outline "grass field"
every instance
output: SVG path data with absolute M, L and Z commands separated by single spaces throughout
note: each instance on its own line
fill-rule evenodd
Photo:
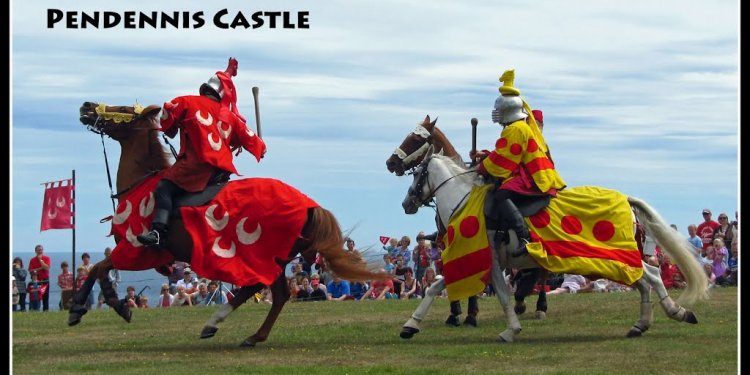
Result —
M 249 303 L 225 320 L 215 338 L 201 340 L 198 333 L 216 307 L 136 310 L 131 324 L 126 323 L 112 311 L 91 311 L 77 327 L 67 327 L 67 312 L 12 314 L 12 368 L 14 374 L 214 374 L 426 374 L 728 374 L 738 373 L 738 288 L 720 288 L 711 290 L 711 299 L 692 307 L 700 323 L 696 325 L 676 322 L 666 317 L 661 308 L 655 305 L 653 326 L 640 338 L 627 339 L 624 335 L 638 317 L 639 299 L 637 292 L 625 293 L 561 295 L 549 296 L 549 318 L 544 321 L 534 320 L 529 312 L 521 316 L 522 332 L 513 344 L 496 343 L 495 338 L 505 327 L 504 318 L 495 297 L 480 299 L 479 327 L 449 327 L 443 324 L 449 309 L 447 300 L 439 299 L 422 325 L 422 331 L 409 341 L 397 335 L 419 301 L 364 301 L 287 303 L 268 340 L 251 349 L 237 346 L 258 328 L 271 305 Z M 536 297 L 528 300 L 531 311 Z

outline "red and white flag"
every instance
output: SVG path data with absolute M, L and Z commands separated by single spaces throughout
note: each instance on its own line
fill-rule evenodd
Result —
M 45 191 L 43 205 L 40 231 L 51 229 L 70 229 L 74 228 L 73 221 L 72 201 L 74 186 L 71 179 L 61 181 L 45 183 Z
M 382 244 L 385 245 L 387 244 L 390 238 L 391 237 L 385 236 L 380 236 L 379 239 Z

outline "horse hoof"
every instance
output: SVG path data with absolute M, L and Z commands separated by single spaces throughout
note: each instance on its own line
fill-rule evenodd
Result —
M 218 327 L 215 327 L 205 326 L 201 332 L 201 334 L 200 338 L 202 339 L 211 338 L 215 335 L 218 330 Z
M 457 327 L 460 326 L 460 322 L 458 316 L 456 315 L 450 315 L 445 322 L 446 325 L 453 326 Z
M 401 332 L 400 333 L 400 337 L 404 339 L 408 339 L 412 338 L 415 334 L 419 332 L 420 330 L 415 328 L 409 327 L 403 327 Z
M 130 323 L 132 318 L 132 312 L 125 301 L 122 301 L 115 309 L 118 315 L 122 317 L 127 323 Z
M 82 305 L 77 304 L 73 304 L 69 311 L 69 315 L 68 326 L 72 326 L 76 325 L 81 322 L 81 317 L 87 313 L 87 309 Z
M 256 343 L 256 342 L 249 339 L 245 339 L 240 345 L 240 347 L 248 347 L 252 348 L 255 347 Z
M 514 305 L 514 310 L 517 315 L 521 315 L 522 314 L 526 311 L 526 307 L 525 303 L 521 302 L 520 303 L 516 303 L 515 307 Z
M 542 311 L 536 311 L 536 318 L 539 320 L 546 320 L 547 316 L 546 317 L 546 312 Z
M 699 322 L 698 321 L 694 313 L 690 311 L 686 311 L 685 314 L 684 318 L 683 320 L 688 323 L 692 324 L 696 324 Z
M 463 323 L 464 326 L 470 326 L 477 327 L 477 322 L 475 317 L 470 315 L 468 315 L 465 319 Z
M 627 337 L 630 338 L 637 337 L 641 337 L 642 335 L 642 331 L 639 329 L 635 328 L 631 328 L 627 334 Z

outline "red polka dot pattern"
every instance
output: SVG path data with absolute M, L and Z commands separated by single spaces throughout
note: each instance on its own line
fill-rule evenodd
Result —
M 510 152 L 514 155 L 520 155 L 523 150 L 521 145 L 519 144 L 512 144 L 510 148 Z
M 540 229 L 544 228 L 550 224 L 551 220 L 549 213 L 545 210 L 543 210 L 538 213 L 530 217 L 530 220 L 533 226 Z
M 599 241 L 604 242 L 608 241 L 614 236 L 615 232 L 615 227 L 613 223 L 607 220 L 601 220 L 596 223 L 593 228 L 593 234 L 595 238 Z
M 574 235 L 579 234 L 582 229 L 582 225 L 580 220 L 574 216 L 564 216 L 561 220 L 561 226 L 564 231 L 569 234 Z
M 495 145 L 496 149 L 501 149 L 507 146 L 508 141 L 504 138 L 499 138 L 501 139 L 498 139 Z
M 528 152 L 533 152 L 537 151 L 539 147 L 537 143 L 534 139 L 530 139 L 528 142 L 527 149 Z
M 468 239 L 474 237 L 478 233 L 479 229 L 479 219 L 475 216 L 468 216 L 461 221 L 460 226 L 460 232 L 463 237 Z

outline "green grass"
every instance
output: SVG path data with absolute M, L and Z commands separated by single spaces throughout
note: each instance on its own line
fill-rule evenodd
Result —
M 625 293 L 561 295 L 548 297 L 550 308 L 547 321 L 533 320 L 529 311 L 520 318 L 523 330 L 514 343 L 497 343 L 494 338 L 505 328 L 504 316 L 495 297 L 480 299 L 479 328 L 449 327 L 443 324 L 449 310 L 448 302 L 440 298 L 422 324 L 422 331 L 409 341 L 397 335 L 419 301 L 391 301 L 288 303 L 267 340 L 252 349 L 238 347 L 239 343 L 257 330 L 271 305 L 249 303 L 225 320 L 214 339 L 200 340 L 199 332 L 216 307 L 135 310 L 132 323 L 127 324 L 112 311 L 90 311 L 78 326 L 68 328 L 66 312 L 12 314 L 12 365 L 14 374 L 187 374 L 388 374 L 626 374 L 729 374 L 738 372 L 738 288 L 713 288 L 711 299 L 693 307 L 700 324 L 679 323 L 667 318 L 657 304 L 654 310 L 655 323 L 642 337 L 629 339 L 624 336 L 638 316 L 639 298 L 637 292 Z M 533 311 L 534 296 L 529 307 Z

